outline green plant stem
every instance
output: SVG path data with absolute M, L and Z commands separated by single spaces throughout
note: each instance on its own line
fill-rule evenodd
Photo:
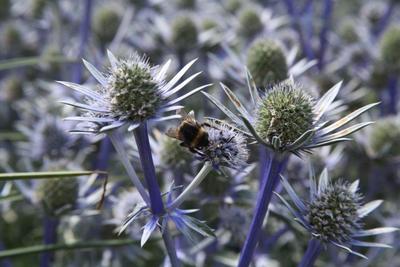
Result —
M 5 173 L 1 173 L 0 176 L 0 181 L 15 180 L 39 179 L 58 178 L 67 178 L 86 175 L 90 175 L 95 173 L 100 174 L 106 174 L 106 172 L 96 171 L 55 171 L 53 172 L 23 172 Z
M 170 211 L 180 206 L 184 200 L 188 198 L 191 194 L 194 189 L 198 187 L 198 186 L 212 169 L 212 167 L 210 163 L 206 162 L 200 171 L 192 181 L 178 197 L 167 207 Z
M 137 244 L 138 241 L 130 239 L 113 239 L 111 240 L 107 240 L 84 242 L 78 242 L 67 244 L 38 245 L 26 247 L 11 249 L 0 251 L 0 259 L 6 258 L 23 256 L 32 254 L 36 254 L 45 252 L 64 250 L 88 249 L 108 247 L 124 246 L 128 245 Z

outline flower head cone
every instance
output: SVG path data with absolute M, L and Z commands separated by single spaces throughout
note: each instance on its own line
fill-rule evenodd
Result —
M 118 59 L 108 50 L 108 55 L 111 65 L 111 69 L 109 73 L 105 75 L 99 71 L 91 64 L 84 60 L 85 65 L 89 71 L 100 84 L 94 89 L 77 84 L 66 82 L 59 82 L 62 84 L 85 95 L 84 103 L 65 101 L 63 103 L 76 107 L 85 111 L 85 115 L 77 117 L 70 117 L 66 119 L 81 122 L 81 127 L 75 131 L 81 133 L 99 133 L 114 129 L 123 126 L 128 125 L 128 130 L 131 131 L 138 127 L 142 122 L 150 120 L 161 121 L 179 118 L 179 115 L 169 115 L 165 114 L 183 107 L 177 103 L 210 85 L 205 85 L 194 89 L 187 93 L 176 98 L 172 97 L 183 88 L 191 81 L 200 74 L 200 72 L 190 76 L 180 83 L 177 83 L 193 64 L 196 60 L 191 61 L 185 66 L 168 82 L 165 79 L 170 64 L 170 60 L 161 67 L 157 66 L 150 66 L 147 59 L 136 54 L 125 60 Z
M 330 90 L 317 101 L 312 98 L 300 85 L 289 79 L 277 84 L 270 90 L 265 95 L 261 95 L 252 81 L 249 73 L 247 79 L 249 91 L 252 103 L 252 108 L 248 109 L 230 89 L 223 84 L 220 85 L 236 109 L 237 114 L 231 111 L 218 100 L 214 97 L 207 93 L 203 92 L 203 94 L 231 119 L 248 136 L 254 138 L 257 142 L 270 148 L 278 152 L 290 152 L 300 156 L 302 152 L 310 152 L 313 148 L 327 145 L 343 141 L 350 140 L 346 136 L 372 123 L 368 122 L 359 123 L 345 128 L 344 126 L 363 113 L 377 104 L 377 103 L 370 104 L 358 109 L 346 116 L 334 122 L 329 121 L 326 115 L 331 108 L 331 106 L 340 89 L 341 82 L 332 87 Z
M 218 170 L 222 166 L 229 167 L 235 169 L 245 166 L 249 156 L 248 150 L 246 146 L 246 138 L 242 133 L 237 131 L 234 127 L 224 122 L 217 123 L 212 121 L 211 120 L 206 128 L 208 135 L 208 145 L 198 150 L 197 149 L 199 159 L 206 162 L 210 162 L 214 168 Z
M 282 182 L 285 189 L 294 205 L 294 207 L 281 196 L 276 194 L 295 217 L 296 221 L 311 233 L 313 237 L 318 239 L 326 244 L 330 243 L 344 249 L 353 254 L 365 258 L 365 256 L 350 249 L 349 246 L 362 247 L 391 247 L 385 244 L 361 241 L 359 238 L 393 232 L 398 228 L 389 227 L 385 227 L 363 230 L 362 219 L 378 207 L 383 201 L 377 200 L 364 204 L 362 202 L 362 196 L 358 192 L 359 180 L 349 183 L 342 180 L 330 181 L 326 168 L 320 175 L 318 185 L 312 173 L 310 176 L 310 200 L 307 202 L 302 201 L 286 179 L 282 176 Z

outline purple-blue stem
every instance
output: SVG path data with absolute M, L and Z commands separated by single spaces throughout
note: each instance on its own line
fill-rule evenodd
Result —
M 9 259 L 4 259 L 0 262 L 2 267 L 11 267 L 13 266 L 11 260 Z M 6 249 L 3 243 L 3 242 L 0 241 L 0 251 L 2 251 Z
M 263 179 L 266 167 L 267 164 L 270 159 L 269 160 L 269 155 L 267 152 L 266 148 L 263 146 L 259 146 L 259 169 L 259 181 L 263 181 L 261 180 Z
M 77 57 L 81 59 L 84 53 L 85 47 L 89 37 L 91 25 L 92 10 L 93 4 L 93 0 L 86 0 L 85 2 L 84 13 L 82 17 L 83 20 L 80 27 L 80 41 L 78 53 Z M 72 81 L 76 83 L 80 83 L 82 78 L 82 64 L 78 63 L 77 62 L 74 66 L 72 76 Z
M 329 31 L 331 26 L 331 20 L 333 8 L 333 0 L 325 0 L 324 3 L 324 8 L 322 17 L 323 23 L 323 25 L 319 36 L 320 44 L 319 52 L 318 57 L 318 65 L 317 65 L 319 70 L 322 70 L 324 66 L 324 58 L 327 45 Z
M 279 175 L 285 167 L 288 157 L 287 155 L 283 155 L 279 153 L 272 152 L 271 157 L 269 161 L 262 180 L 261 185 L 260 191 L 258 192 L 255 210 L 249 231 L 243 248 L 242 249 L 239 261 L 238 267 L 246 267 L 250 264 L 260 236 L 261 235 L 262 227 L 268 208 L 270 202 L 274 191 L 276 187 L 280 180 Z
M 148 137 L 147 124 L 146 122 L 143 122 L 134 132 L 136 142 L 144 175 L 150 197 L 150 201 L 151 209 L 154 215 L 163 215 L 165 212 L 160 190 L 157 180 L 153 161 L 151 149 Z
M 394 75 L 393 75 L 389 78 L 388 83 L 388 92 L 389 96 L 388 111 L 389 114 L 396 114 L 397 112 L 397 101 L 398 99 L 397 94 L 398 96 L 397 89 L 398 78 Z
M 54 244 L 57 242 L 57 229 L 59 222 L 60 221 L 56 218 L 45 215 L 44 219 L 43 220 L 43 229 L 44 233 L 43 238 L 43 242 L 45 245 Z M 53 256 L 54 258 L 54 253 L 52 252 L 43 252 L 40 257 L 40 267 L 48 267 L 52 266 Z
M 298 13 L 295 8 L 295 5 L 293 0 L 284 0 L 287 9 L 291 19 L 292 28 L 297 32 L 300 44 L 301 44 L 303 51 L 306 57 L 310 60 L 314 59 L 314 53 L 311 46 L 311 42 L 310 42 L 312 38 L 305 38 L 303 33 L 303 29 L 300 21 Z
M 152 155 L 152 153 L 148 137 L 147 122 L 142 122 L 139 127 L 135 129 L 134 134 L 144 175 L 149 193 L 150 197 L 150 204 L 153 215 L 163 216 L 165 214 L 165 210 L 161 195 L 160 189 L 157 180 Z M 181 266 L 176 254 L 176 251 L 174 241 L 169 233 L 168 224 L 166 224 L 162 231 L 162 235 L 166 249 L 173 267 Z
M 320 241 L 316 239 L 312 238 L 308 243 L 307 249 L 306 252 L 298 266 L 299 267 L 313 267 L 315 262 L 319 255 L 322 250 L 322 245 Z

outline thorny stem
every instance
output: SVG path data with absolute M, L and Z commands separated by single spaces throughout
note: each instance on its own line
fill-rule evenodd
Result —
M 132 181 L 134 185 L 137 189 L 142 198 L 149 207 L 150 205 L 150 200 L 147 192 L 143 185 L 139 179 L 133 167 L 130 162 L 128 157 L 124 149 L 122 141 L 123 140 L 121 135 L 117 132 L 113 131 L 108 134 L 108 135 L 126 171 L 129 177 Z
M 262 229 L 263 222 L 265 218 L 272 195 L 279 181 L 279 175 L 283 169 L 287 162 L 288 156 L 284 154 L 275 153 L 273 152 L 269 161 L 262 180 L 261 185 L 260 191 L 258 193 L 255 211 L 248 234 L 243 248 L 242 249 L 239 261 L 238 267 L 246 267 L 250 264 L 259 239 Z
M 194 189 L 198 187 L 198 186 L 212 169 L 212 165 L 208 162 L 206 162 L 203 166 L 202 168 L 196 176 L 191 182 L 185 189 L 168 207 L 169 210 L 172 210 L 180 206 L 185 199 L 191 194 Z
M 155 215 L 161 216 L 165 214 L 165 211 L 159 186 L 156 177 L 154 164 L 153 162 L 151 149 L 149 141 L 147 127 L 147 123 L 143 122 L 139 127 L 135 129 L 134 133 L 137 146 L 144 175 L 147 185 L 150 197 L 150 204 L 152 212 Z M 174 241 L 170 236 L 167 224 L 162 230 L 162 235 L 166 249 L 173 267 L 179 267 L 181 266 L 177 256 Z
M 320 241 L 316 239 L 312 238 L 309 242 L 307 248 L 307 250 L 300 263 L 299 263 L 298 267 L 313 267 L 315 262 L 319 255 L 322 250 L 322 245 Z

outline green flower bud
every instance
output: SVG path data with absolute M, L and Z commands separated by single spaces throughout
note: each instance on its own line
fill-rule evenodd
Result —
M 286 79 L 288 75 L 288 69 L 286 61 L 285 56 L 281 48 L 274 41 L 268 40 L 258 40 L 252 44 L 252 45 L 249 49 L 247 59 L 247 65 L 257 87 L 268 87 L 273 84 L 282 81 Z
M 173 23 L 172 30 L 172 42 L 174 47 L 179 51 L 187 51 L 192 49 L 197 46 L 198 36 L 198 31 L 196 26 L 193 20 L 189 17 L 184 16 L 182 17 L 178 17 Z
M 340 37 L 347 43 L 352 44 L 358 42 L 360 38 L 355 27 L 355 22 L 350 20 L 346 20 L 341 26 L 339 32 Z
M 369 78 L 369 85 L 372 89 L 377 90 L 381 90 L 385 88 L 386 88 L 389 78 L 389 74 L 382 62 L 376 62 L 373 66 L 373 68 Z
M 239 30 L 240 34 L 248 38 L 255 36 L 257 34 L 262 31 L 263 27 L 263 25 L 260 17 L 256 11 L 252 9 L 248 8 L 249 9 L 242 10 L 239 16 L 239 20 L 240 26 Z
M 22 80 L 16 76 L 9 76 L 4 82 L 2 86 L 3 88 L 4 96 L 3 94 L 4 99 L 8 102 L 12 102 L 22 98 L 23 95 L 23 91 Z
M 94 15 L 93 20 L 93 31 L 96 36 L 101 43 L 105 44 L 111 42 L 115 35 L 119 27 L 120 23 L 120 15 L 113 8 L 109 7 L 103 7 L 98 9 Z
M 240 0 L 228 0 L 230 1 L 226 1 L 226 3 L 225 7 L 228 12 L 235 13 L 239 10 L 242 4 Z
M 400 118 L 396 116 L 391 116 L 383 119 L 378 120 L 371 129 L 369 137 L 369 145 L 372 151 L 373 155 L 378 158 L 391 157 L 396 157 L 400 156 Z
M 394 26 L 386 31 L 383 36 L 381 42 L 381 56 L 383 63 L 387 66 L 388 70 L 393 72 L 400 73 L 400 49 L 399 51 L 400 43 L 400 27 Z
M 359 194 L 355 193 L 350 190 L 350 184 L 340 181 L 339 181 L 327 186 L 324 191 L 317 195 L 313 201 L 308 206 L 306 217 L 308 220 L 315 233 L 319 234 L 318 238 L 323 241 L 334 240 L 337 242 L 342 243 L 348 241 L 354 231 L 360 228 L 358 222 L 359 218 L 357 212 L 360 207 L 360 202 L 361 198 Z
M 4 45 L 4 48 L 6 52 L 14 52 L 19 51 L 21 50 L 23 45 L 21 33 L 18 28 L 14 27 L 16 26 L 12 24 L 8 24 L 4 26 L 4 30 L 2 34 L 2 41 Z
M 272 143 L 273 136 L 279 138 L 283 145 L 287 145 L 292 143 L 300 137 L 304 133 L 312 128 L 314 116 L 313 109 L 313 99 L 298 85 L 288 80 L 274 86 L 262 100 L 258 108 L 255 128 L 259 135 L 267 141 Z
M 112 71 L 109 81 L 109 90 L 111 109 L 116 116 L 123 118 L 128 118 L 135 121 L 141 121 L 146 119 L 155 115 L 162 101 L 162 99 L 158 89 L 159 83 L 154 78 L 151 72 L 151 69 L 146 60 L 141 59 L 136 55 L 132 59 L 120 62 L 116 69 Z
M 76 178 L 62 178 L 58 179 L 50 179 L 42 180 L 37 190 L 37 195 L 39 199 L 43 205 L 45 212 L 51 215 L 59 215 L 64 212 L 73 208 L 75 204 L 78 197 L 79 184 Z

